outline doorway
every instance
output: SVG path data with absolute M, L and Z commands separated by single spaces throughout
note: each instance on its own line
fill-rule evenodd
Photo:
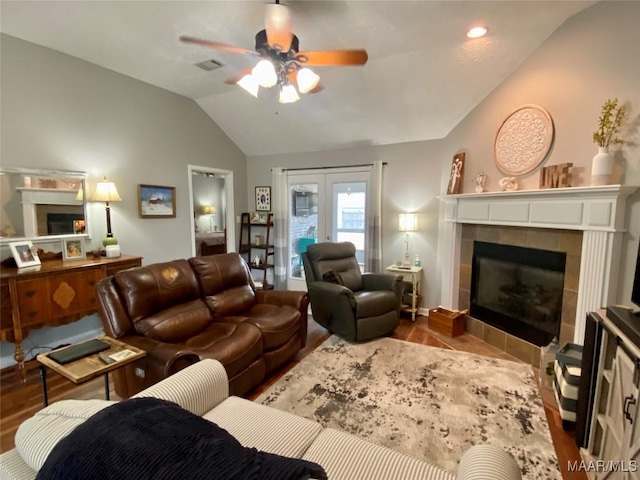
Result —
M 364 269 L 366 249 L 367 193 L 369 178 L 369 171 L 355 171 L 351 169 L 335 170 L 330 173 L 317 173 L 308 171 L 288 172 L 288 190 L 290 199 L 289 220 L 289 261 L 287 265 L 288 289 L 306 291 L 306 283 L 302 260 L 302 254 L 310 244 L 321 242 L 336 242 L 351 241 L 356 247 L 356 254 L 359 265 Z
M 235 251 L 235 236 L 233 180 L 233 171 L 192 165 L 188 165 L 188 180 L 191 214 L 191 242 L 192 256 L 196 256 Z

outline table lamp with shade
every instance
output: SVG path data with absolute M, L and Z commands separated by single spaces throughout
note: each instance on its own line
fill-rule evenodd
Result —
M 404 262 L 402 266 L 408 269 L 411 265 L 409 251 L 409 232 L 413 232 L 417 231 L 417 212 L 409 212 L 407 213 L 400 213 L 399 218 L 399 231 L 406 232 L 406 237 L 405 242 L 406 246 L 405 257 Z
M 105 247 L 112 245 L 117 245 L 117 240 L 113 235 L 111 229 L 110 206 L 110 202 L 122 201 L 113 182 L 108 182 L 106 175 L 103 180 L 98 182 L 93 196 L 92 197 L 92 201 L 99 202 L 106 202 L 106 210 L 107 232 L 106 236 L 102 242 Z
M 207 205 L 203 207 L 203 214 L 209 216 L 210 224 L 209 232 L 213 231 L 213 216 L 217 214 L 217 211 L 215 207 L 211 205 Z

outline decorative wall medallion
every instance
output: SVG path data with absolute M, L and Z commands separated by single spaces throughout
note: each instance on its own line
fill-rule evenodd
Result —
M 554 128 L 552 118 L 544 108 L 534 105 L 524 105 L 516 110 L 506 118 L 497 133 L 494 146 L 495 161 L 499 170 L 509 175 L 521 175 L 531 172 L 544 161 L 551 147 L 554 136 Z
M 66 282 L 62 282 L 55 291 L 53 295 L 53 299 L 61 308 L 66 309 L 70 306 L 72 302 L 76 295 L 75 290 Z

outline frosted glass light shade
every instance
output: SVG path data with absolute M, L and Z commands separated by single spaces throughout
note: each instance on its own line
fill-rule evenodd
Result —
M 99 181 L 96 186 L 96 189 L 92 198 L 92 201 L 109 202 L 122 201 L 113 182 L 109 182 L 105 176 L 103 181 Z
M 316 74 L 310 69 L 305 67 L 299 70 L 296 77 L 298 85 L 298 89 L 300 93 L 307 93 L 315 88 L 319 84 L 320 77 Z
M 293 103 L 299 100 L 300 98 L 294 86 L 292 85 L 285 85 L 281 87 L 279 99 L 279 103 Z
M 259 90 L 259 84 L 256 78 L 251 74 L 246 74 L 237 82 L 236 82 L 239 86 L 252 95 L 257 98 Z
M 277 76 L 274 65 L 268 60 L 264 59 L 259 62 L 252 70 L 252 74 L 256 79 L 259 85 L 265 88 L 269 88 L 277 84 Z
M 399 216 L 399 230 L 402 232 L 410 232 L 417 231 L 417 212 L 411 212 L 409 213 L 401 213 Z

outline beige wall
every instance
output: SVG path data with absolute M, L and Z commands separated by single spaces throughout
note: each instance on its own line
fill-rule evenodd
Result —
M 459 151 L 467 152 L 463 193 L 474 192 L 473 176 L 481 170 L 488 174 L 487 191 L 497 191 L 501 175 L 493 162 L 493 142 L 501 122 L 516 108 L 525 104 L 537 104 L 548 110 L 554 120 L 556 132 L 555 141 L 545 166 L 572 161 L 574 166 L 575 185 L 589 185 L 591 159 L 598 150 L 591 140 L 601 106 L 606 99 L 616 97 L 630 104 L 630 117 L 635 123 L 634 146 L 627 146 L 616 153 L 618 178 L 625 184 L 640 185 L 640 134 L 637 127 L 640 115 L 640 30 L 637 26 L 640 19 L 640 2 L 601 2 L 568 20 L 504 82 L 486 98 L 443 140 L 383 146 L 368 146 L 332 151 L 248 158 L 248 200 L 251 207 L 254 186 L 271 184 L 270 168 L 274 166 L 289 167 L 310 167 L 357 164 L 380 160 L 388 162 L 384 175 L 383 212 L 383 263 L 388 264 L 403 257 L 404 236 L 397 231 L 398 212 L 414 208 L 421 212 L 420 231 L 412 239 L 412 251 L 420 256 L 425 267 L 424 307 L 437 306 L 440 300 L 440 265 L 438 257 L 439 202 L 435 197 L 445 192 L 452 158 Z M 618 301 L 628 305 L 640 230 L 640 191 L 630 198 L 627 219 L 629 230 L 625 235 Z M 539 169 L 519 180 L 522 188 L 538 188 Z
M 488 174 L 487 191 L 499 191 L 498 180 L 505 175 L 499 172 L 493 161 L 493 143 L 497 130 L 506 116 L 521 105 L 534 104 L 542 106 L 550 113 L 555 125 L 555 141 L 550 154 L 544 165 L 551 165 L 567 162 L 573 163 L 574 186 L 590 185 L 591 158 L 597 153 L 597 147 L 592 142 L 592 132 L 596 129 L 601 107 L 607 98 L 618 98 L 630 106 L 630 121 L 635 125 L 629 144 L 616 151 L 616 180 L 629 185 L 640 185 L 640 28 L 640 2 L 599 2 L 568 20 L 518 69 L 461 122 L 444 141 L 446 154 L 442 161 L 443 170 L 450 167 L 450 157 L 459 150 L 466 152 L 465 175 L 463 193 L 474 192 L 473 176 L 480 170 Z M 627 215 L 628 232 L 624 236 L 624 249 L 617 302 L 629 304 L 640 229 L 640 192 L 636 192 L 629 200 Z M 538 189 L 539 169 L 518 179 L 522 189 Z

